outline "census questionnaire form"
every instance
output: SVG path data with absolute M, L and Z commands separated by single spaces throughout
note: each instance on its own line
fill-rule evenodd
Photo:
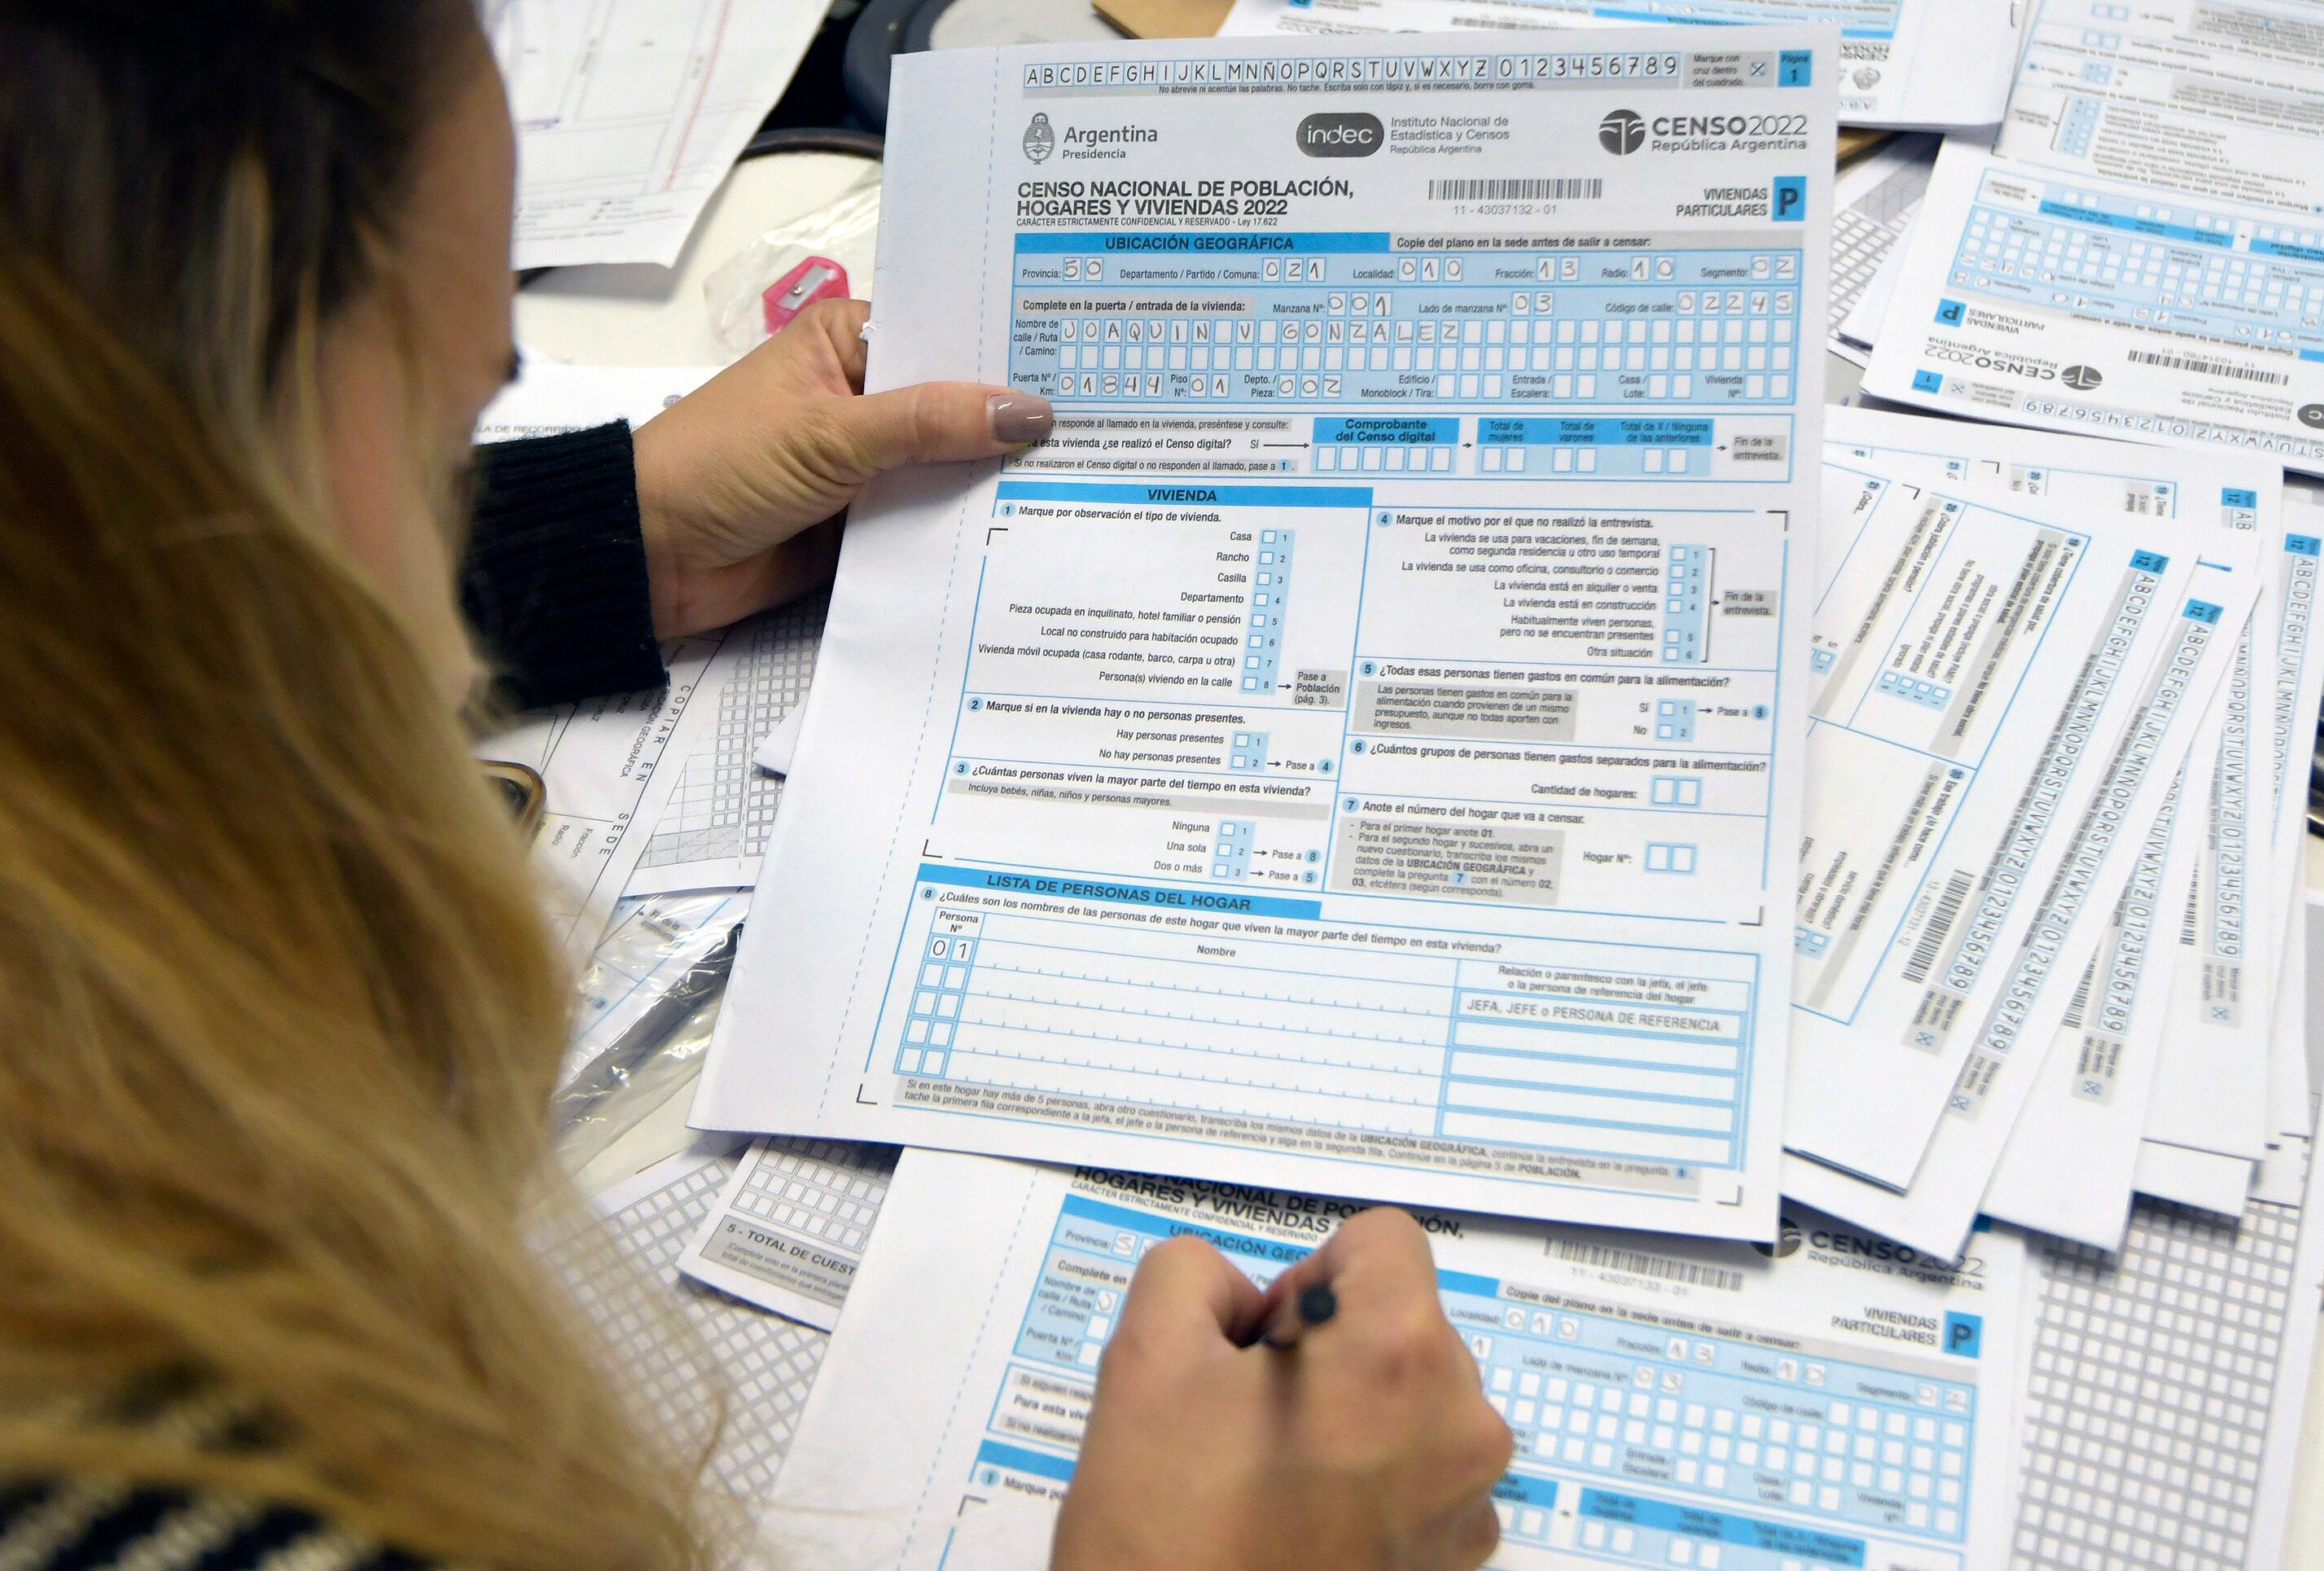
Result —
M 1037 389 L 1058 405 L 1057 436 L 1000 470 L 899 476 L 858 510 L 770 875 L 798 895 L 752 927 L 695 1117 L 706 1125 L 901 1141 L 1720 1234 L 1767 1234 L 1790 954 L 1784 929 L 1798 812 L 1813 502 L 1831 112 L 1825 34 L 1792 29 L 1590 35 L 1554 53 L 1393 42 L 1207 42 L 1134 54 L 1059 50 L 899 61 L 872 380 L 969 376 Z
M 1476 1363 L 1487 1399 L 1510 1426 L 1516 1455 L 1493 1494 L 1502 1540 L 1490 1564 L 1506 1571 L 1678 1566 L 1699 1571 L 1983 1571 L 2006 1559 L 2022 1242 L 1984 1232 L 1955 1268 L 1794 1210 L 1775 1249 L 1425 1213 L 1443 1306 Z M 882 1567 L 988 1571 L 1044 1564 L 1058 1502 L 1073 1477 L 1099 1364 L 1139 1261 L 1158 1242 L 1191 1234 L 1264 1285 L 1352 1207 L 1311 1197 L 910 1151 L 805 1416 L 771 1513 L 790 1562 L 809 1571 Z

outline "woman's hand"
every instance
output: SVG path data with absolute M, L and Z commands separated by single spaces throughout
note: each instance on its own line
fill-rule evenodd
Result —
M 1138 1272 L 1100 1369 L 1096 1401 L 1057 1529 L 1051 1571 L 1474 1571 L 1496 1548 L 1499 1529 L 1489 1495 L 1512 1455 L 1511 1434 L 1486 1401 L 1469 1352 L 1443 1313 L 1425 1234 L 1404 1212 L 1375 1209 L 1357 1216 L 1263 1295 L 1213 1248 L 1186 1237 L 1154 1248 Z M 1328 1282 L 1337 1297 L 1338 1313 L 1286 1352 L 1247 1345 L 1306 1288 Z
M 637 475 L 656 633 L 665 638 L 722 625 L 812 589 L 829 576 L 837 551 L 837 530 L 816 528 L 843 512 L 868 480 L 904 464 L 993 458 L 1048 435 L 1051 406 L 1038 395 L 971 383 L 931 383 L 869 396 L 863 395 L 865 302 L 825 301 L 805 311 L 767 343 L 637 431 Z

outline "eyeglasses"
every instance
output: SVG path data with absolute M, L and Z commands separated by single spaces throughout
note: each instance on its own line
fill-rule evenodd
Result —
M 529 841 L 537 836 L 546 813 L 547 790 L 543 777 L 535 770 L 521 763 L 485 762 L 481 766 L 485 778 L 502 795 L 522 836 Z

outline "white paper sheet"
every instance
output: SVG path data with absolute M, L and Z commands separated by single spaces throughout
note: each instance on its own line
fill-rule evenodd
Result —
M 790 773 L 805 720 L 806 706 L 803 701 L 786 711 L 760 743 L 752 756 L 756 766 L 776 776 L 787 776 Z
M 2190 799 L 2190 828 L 2200 827 L 2203 842 L 2193 877 L 2172 896 L 2181 923 L 2181 953 L 2147 1130 L 2148 1138 L 2258 1161 L 2275 1135 L 2267 1085 L 2274 966 L 2280 957 L 2282 889 L 2266 846 L 2264 799 L 2272 794 L 2258 730 L 2248 647 L 2241 649 L 2207 727 L 2218 737 L 2200 790 Z
M 2278 1134 L 2301 1133 L 2307 1128 L 2313 1084 L 2307 1058 L 2306 857 L 2310 769 L 2324 695 L 2324 648 L 2318 648 L 2319 569 L 2324 569 L 2324 507 L 2310 492 L 2286 492 L 2281 578 L 2283 628 L 2276 644 L 2273 704 L 2269 722 L 2275 800 L 2272 849 L 2287 915 L 2278 962 L 2271 1031 L 2271 1108 Z
M 2200 497 L 2184 518 L 2113 515 L 1963 481 L 1938 489 L 1892 477 L 1878 452 L 1827 457 L 1826 560 L 1831 580 L 1815 615 L 1820 677 L 1802 890 L 1794 1067 L 1785 1124 L 1786 1147 L 1893 1193 L 1849 1201 L 1825 1179 L 1795 1193 L 1869 1226 L 1914 1178 L 1941 1119 L 1973 1124 L 1992 1152 L 1942 1231 L 1959 1240 L 2023 1095 L 1991 1100 L 2005 1059 L 2045 1051 L 2115 899 L 2228 661 L 2255 591 L 2255 539 L 2245 497 Z M 1933 1231 L 1907 1240 L 1941 1252 Z
M 1962 416 L 2151 442 L 2222 446 L 2267 456 L 2302 472 L 2324 469 L 2324 232 L 2288 226 L 2282 213 L 2215 199 L 2161 196 L 2152 188 L 2020 165 L 1949 139 L 1916 222 L 1864 384 L 1874 396 Z
M 555 435 L 625 420 L 634 429 L 644 424 L 717 374 L 716 367 L 618 367 L 572 365 L 528 355 L 521 361 L 521 375 L 485 409 L 474 438 L 480 444 Z
M 1204 42 L 898 61 L 872 381 L 976 376 L 1056 393 L 1059 435 L 1010 467 L 902 474 L 873 487 L 851 526 L 819 684 L 769 867 L 793 897 L 750 930 L 695 1115 L 700 1124 L 975 1149 L 1727 1234 L 1767 1235 L 1788 947 L 1775 912 L 1788 904 L 1805 695 L 1801 615 L 1820 396 L 1830 34 L 1666 30 L 1448 51 L 1443 41 Z M 1774 151 L 1662 150 L 1651 114 L 1772 117 Z
M 2282 609 L 2278 627 L 2261 642 L 2273 661 L 2265 764 L 2272 777 L 2273 810 L 2270 830 L 2272 850 L 2281 865 L 2298 871 L 2305 860 L 2309 765 L 2316 743 L 2319 705 L 2324 703 L 2324 628 L 2319 625 L 2319 576 L 2324 574 L 2324 507 L 2311 493 L 2287 489 L 2283 500 L 2282 550 L 2276 561 Z
M 834 1329 L 882 1203 L 898 1153 L 893 1149 L 813 1141 L 754 1141 L 734 1163 L 734 1170 L 679 1258 L 678 1269 L 696 1280 L 825 1331 Z
M 2307 934 L 2306 959 L 2301 970 L 2302 975 L 2324 975 L 2324 911 L 2319 909 L 2324 902 L 2324 893 L 2307 892 L 2305 895 L 2308 910 L 2304 917 Z M 2307 1042 L 2308 1073 L 2311 1085 L 2324 1089 L 2324 1012 L 2310 1008 Z
M 2303 876 L 2296 881 L 2290 897 L 2271 1025 L 2269 1083 L 2271 1108 L 2280 1145 L 2282 1136 L 2302 1132 L 2313 1090 L 2307 1057 L 2308 986 L 2304 962 L 2310 907 Z
M 1646 22 L 1695 24 L 1831 23 L 1842 29 L 1839 114 L 1841 125 L 1936 130 L 1991 125 L 2002 117 L 2019 43 L 2017 6 L 2009 0 L 1237 0 L 1220 30 L 1220 35 L 1338 35 L 1623 26 Z
M 1986 1186 L 1980 1209 L 1990 1217 L 2112 1252 L 2119 1247 L 2131 1213 L 2142 1142 L 2181 953 L 2172 939 L 2172 891 L 2184 886 L 2199 857 L 2200 841 L 2180 824 L 2190 778 L 2185 770 L 2153 821 L 2070 1007 L 2029 1086 L 2025 1103 Z
M 1777 1566 L 1786 1561 L 1935 1571 L 2000 1566 L 2006 1552 L 2023 1247 L 2013 1235 L 1980 1234 L 1973 1263 L 1955 1277 L 1806 1214 L 1786 1216 L 1776 1250 L 1428 1215 L 1443 1301 L 1517 1438 L 1517 1457 L 1498 1492 L 1504 1571 L 1609 1565 Z M 908 1151 L 779 1486 L 774 1525 L 801 1567 L 975 1567 L 1038 1571 L 1074 1461 L 1102 1349 L 1138 1259 L 1153 1242 L 1189 1231 L 1210 1240 L 1262 1283 L 1323 1239 L 1345 1207 L 1304 1197 Z
M 2140 1144 L 2134 1183 L 2138 1195 L 2230 1216 L 2238 1215 L 2250 1193 L 2256 1164 L 2247 1160 L 2151 1141 Z
M 515 263 L 520 270 L 590 263 L 674 263 L 706 203 L 788 84 L 828 7 L 826 0 L 504 0 L 493 37 L 520 135 L 520 167 Z
M 2305 886 L 2306 786 L 2319 691 L 2324 691 L 2324 661 L 2314 649 L 2319 511 L 2288 493 L 2282 528 L 2270 533 L 2272 574 L 2256 618 L 2241 792 L 2221 792 L 2182 943 L 2196 965 L 2183 968 L 2147 1133 L 2155 1141 L 2256 1162 L 2286 1133 L 2303 1132 L 2309 1098 L 2304 1054 L 2304 977 L 2283 977 L 2278 968 L 2297 959 L 2283 924 Z M 2217 1201 L 2221 1167 L 2203 1163 L 2201 1187 L 2163 1194 L 2193 1204 Z M 2155 1162 L 2157 1182 L 2197 1169 L 2184 1162 Z M 2292 1013 L 2281 1028 L 2273 1018 L 2277 1008 Z M 2222 752 L 2221 778 L 2232 761 Z
M 2324 93 L 2324 51 L 2318 49 L 2316 7 L 2307 0 L 2143 0 L 2132 6 L 2104 0 L 2030 0 L 2023 60 L 1998 143 L 2001 153 L 2024 162 L 2137 182 L 2168 193 L 2241 200 L 2310 215 L 2324 211 L 2324 127 L 2315 110 Z

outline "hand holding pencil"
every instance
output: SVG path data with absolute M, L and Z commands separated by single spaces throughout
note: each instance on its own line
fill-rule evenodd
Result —
M 1264 1294 L 1210 1244 L 1185 1236 L 1151 1250 L 1136 1277 L 1100 1370 L 1097 1397 L 1056 1539 L 1052 1571 L 1474 1571 L 1497 1547 L 1499 1529 L 1489 1494 L 1511 1456 L 1510 1432 L 1484 1400 L 1473 1361 L 1442 1309 L 1426 1235 L 1407 1214 L 1379 1208 L 1353 1217 L 1313 1254 L 1284 1271 Z

